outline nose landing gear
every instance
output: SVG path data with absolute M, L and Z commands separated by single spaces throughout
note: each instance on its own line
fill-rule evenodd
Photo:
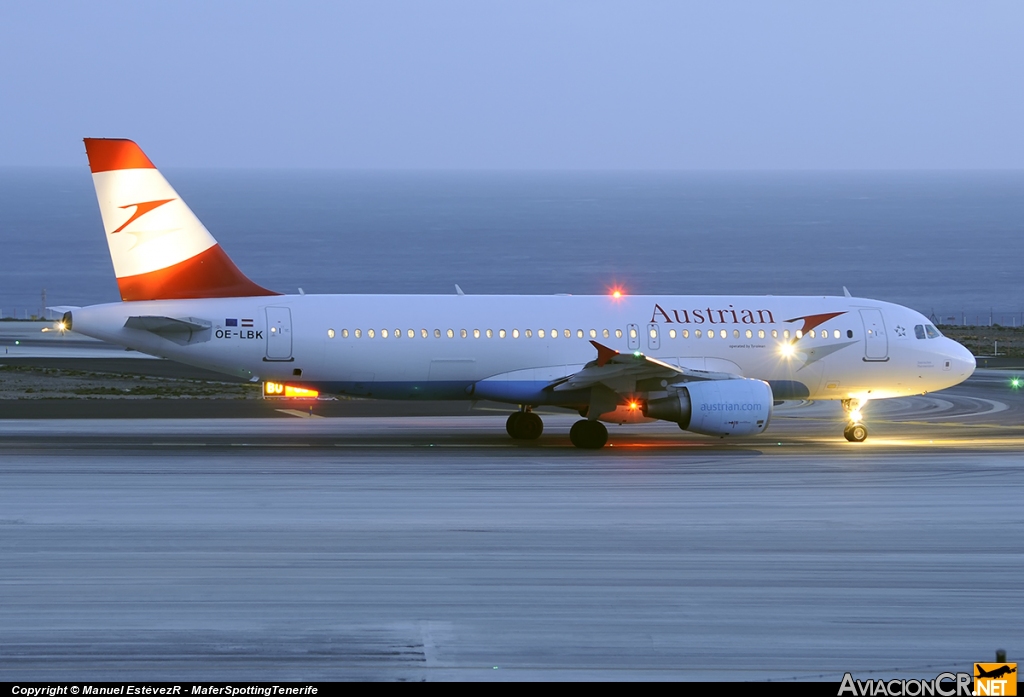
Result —
M 863 405 L 860 399 L 845 399 L 841 401 L 849 422 L 844 430 L 844 435 L 847 440 L 851 442 L 862 442 L 866 440 L 868 433 L 866 426 L 862 423 L 862 415 L 861 410 Z
M 863 442 L 867 437 L 867 430 L 864 424 L 860 423 L 851 423 L 844 429 L 844 435 L 847 440 L 851 442 Z

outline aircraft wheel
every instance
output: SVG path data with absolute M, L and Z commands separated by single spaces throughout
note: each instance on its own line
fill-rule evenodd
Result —
M 514 439 L 518 439 L 516 427 L 520 417 L 525 413 L 517 411 L 510 414 L 506 422 L 506 430 L 509 436 Z
M 531 412 L 516 412 L 508 417 L 506 424 L 506 430 L 512 438 L 519 440 L 534 440 L 540 437 L 543 431 L 543 423 L 540 417 Z
M 540 437 L 543 431 L 543 423 L 541 418 L 532 412 L 524 412 L 516 422 L 515 427 L 518 438 L 524 440 L 534 440 Z
M 844 435 L 847 440 L 851 442 L 862 442 L 866 440 L 867 436 L 867 430 L 865 425 L 861 423 L 855 423 L 848 425 L 844 431 Z
M 608 433 L 606 427 L 601 422 L 586 420 L 580 420 L 573 425 L 570 431 L 570 439 L 574 446 L 583 449 L 600 449 L 606 444 L 608 437 Z

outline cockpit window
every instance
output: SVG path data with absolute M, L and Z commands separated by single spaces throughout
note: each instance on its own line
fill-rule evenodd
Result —
M 937 338 L 942 336 L 940 332 L 934 326 L 929 324 L 925 326 L 926 332 L 929 339 Z
M 914 328 L 915 335 L 917 339 L 925 339 L 926 337 L 924 325 L 916 325 Z

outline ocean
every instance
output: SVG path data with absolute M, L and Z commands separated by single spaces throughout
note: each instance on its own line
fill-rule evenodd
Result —
M 634 294 L 710 294 L 841 295 L 845 284 L 853 294 L 907 305 L 944 322 L 1020 324 L 1024 316 L 1024 172 L 404 172 L 284 170 L 169 170 L 163 173 L 243 271 L 259 284 L 281 292 L 334 293 L 454 293 L 456 282 L 469 294 L 600 294 L 617 285 Z M 39 314 L 44 287 L 48 305 L 84 305 L 119 300 L 90 177 L 85 166 L 66 169 L 0 169 L 0 316 Z

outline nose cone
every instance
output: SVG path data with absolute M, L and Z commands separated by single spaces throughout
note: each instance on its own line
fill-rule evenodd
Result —
M 949 345 L 947 349 L 947 354 L 951 363 L 951 373 L 962 381 L 970 377 L 976 369 L 976 360 L 969 350 L 957 342 L 947 338 Z

